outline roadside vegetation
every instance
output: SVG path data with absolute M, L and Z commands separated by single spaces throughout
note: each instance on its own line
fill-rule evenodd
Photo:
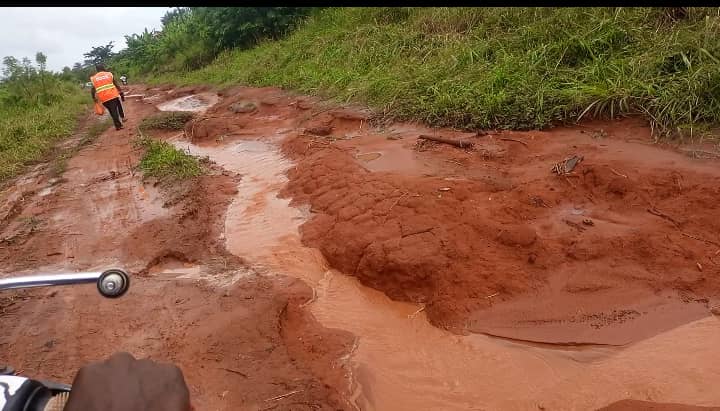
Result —
M 79 114 L 89 106 L 90 98 L 75 82 L 69 81 L 58 74 L 46 70 L 46 57 L 38 52 L 34 62 L 26 58 L 19 60 L 14 57 L 4 57 L 3 62 L 3 78 L 0 82 L 0 182 L 7 180 L 22 171 L 25 165 L 39 160 L 49 152 L 57 141 L 72 134 L 76 128 Z
M 141 170 L 146 177 L 153 177 L 163 180 L 180 180 L 198 176 L 203 173 L 203 168 L 198 159 L 176 148 L 170 143 L 152 138 L 141 134 L 136 143 L 146 150 L 140 162 L 139 166 Z
M 370 104 L 382 114 L 400 119 L 420 120 L 433 125 L 467 128 L 538 128 L 585 118 L 609 118 L 638 114 L 648 119 L 657 135 L 675 135 L 701 132 L 720 123 L 720 8 L 655 8 L 332 8 L 310 11 L 304 10 L 276 36 L 249 36 L 247 41 L 237 43 L 216 41 L 211 49 L 204 43 L 172 43 L 171 38 L 182 38 L 182 31 L 220 33 L 235 19 L 234 27 L 250 27 L 260 34 L 259 26 L 270 24 L 262 19 L 249 23 L 241 16 L 226 15 L 222 20 L 201 19 L 201 8 L 180 9 L 160 33 L 145 34 L 141 43 L 130 43 L 127 51 L 114 60 L 118 67 L 133 68 L 152 83 L 282 86 L 305 93 Z M 168 64 L 161 58 L 155 67 L 146 63 L 151 57 L 139 57 L 150 49 L 156 55 L 174 56 L 176 46 L 185 55 Z M 214 62 L 197 69 L 217 53 Z

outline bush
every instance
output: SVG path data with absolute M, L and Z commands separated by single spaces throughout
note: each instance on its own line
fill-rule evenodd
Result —
M 51 149 L 58 139 L 71 135 L 77 126 L 78 114 L 89 107 L 90 98 L 71 81 L 62 81 L 60 77 L 45 70 L 45 56 L 39 52 L 36 57 L 37 67 L 33 65 L 29 59 L 18 60 L 13 57 L 5 57 L 3 73 L 5 77 L 0 84 L 0 182 L 20 173 L 26 164 L 39 160 Z

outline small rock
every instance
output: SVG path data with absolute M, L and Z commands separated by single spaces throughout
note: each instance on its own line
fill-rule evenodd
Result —
M 308 101 L 303 100 L 299 100 L 296 105 L 298 109 L 307 110 L 311 108 L 312 108 L 312 103 Z
M 60 178 L 52 178 L 48 180 L 48 182 L 50 185 L 54 185 L 58 184 L 61 180 Z
M 720 316 L 720 306 L 715 306 L 710 309 L 710 311 L 713 315 Z
M 306 129 L 307 132 L 315 135 L 322 136 L 326 136 L 330 134 L 331 134 L 333 127 L 329 125 L 324 125 L 322 126 L 317 126 Z
M 451 188 L 449 187 L 444 187 L 437 189 L 442 192 L 446 192 L 451 190 Z
M 582 224 L 589 226 L 594 226 L 594 222 L 590 219 L 583 219 L 582 222 Z
M 249 102 L 238 102 L 230 105 L 228 109 L 233 112 L 236 113 L 249 113 L 253 112 L 257 110 L 257 106 L 255 103 Z

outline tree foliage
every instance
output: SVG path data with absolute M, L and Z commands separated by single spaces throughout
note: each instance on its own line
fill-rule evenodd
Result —
M 114 46 L 111 40 L 107 45 L 101 46 L 92 47 L 91 51 L 84 54 L 85 60 L 85 64 L 95 64 L 108 61 L 115 55 L 112 51 Z
M 62 97 L 59 85 L 62 75 L 49 72 L 46 68 L 47 58 L 44 53 L 37 51 L 34 62 L 26 57 L 21 59 L 11 56 L 3 57 L 3 78 L 0 84 L 0 103 L 9 106 L 49 105 Z
M 208 63 L 224 50 L 251 47 L 266 39 L 278 39 L 294 29 L 310 12 L 312 8 L 292 7 L 179 7 L 167 12 L 162 19 L 163 27 L 162 31 L 146 31 L 126 36 L 127 48 L 119 52 L 113 59 L 113 66 L 120 71 L 132 74 L 155 72 L 185 71 L 198 68 Z

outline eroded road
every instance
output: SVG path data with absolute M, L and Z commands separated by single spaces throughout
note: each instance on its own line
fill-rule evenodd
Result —
M 334 107 L 274 89 L 234 88 L 217 93 L 199 89 L 136 89 L 126 105 L 131 121 L 123 132 L 108 131 L 71 159 L 61 181 L 51 180 L 41 166 L 2 192 L 1 258 L 5 272 L 42 269 L 52 271 L 124 266 L 137 274 L 129 295 L 117 301 L 101 301 L 92 288 L 67 288 L 17 293 L 2 299 L 1 359 L 30 375 L 68 381 L 80 365 L 120 349 L 181 365 L 200 410 L 332 409 L 395 410 L 597 409 L 614 403 L 617 409 L 637 409 L 638 403 L 618 402 L 627 399 L 676 404 L 667 409 L 720 405 L 714 383 L 720 376 L 720 324 L 712 312 L 720 302 L 720 214 L 717 160 L 699 158 L 690 148 L 652 145 L 647 127 L 633 120 L 540 132 L 475 134 L 404 124 L 375 125 L 364 110 Z M 177 186 L 153 185 L 134 170 L 140 153 L 132 145 L 139 120 L 160 110 L 194 111 L 197 117 L 181 132 L 149 132 L 214 163 L 210 174 Z M 551 173 L 552 165 L 575 153 L 584 159 L 567 177 Z M 421 134 L 474 142 L 470 150 L 415 140 Z

